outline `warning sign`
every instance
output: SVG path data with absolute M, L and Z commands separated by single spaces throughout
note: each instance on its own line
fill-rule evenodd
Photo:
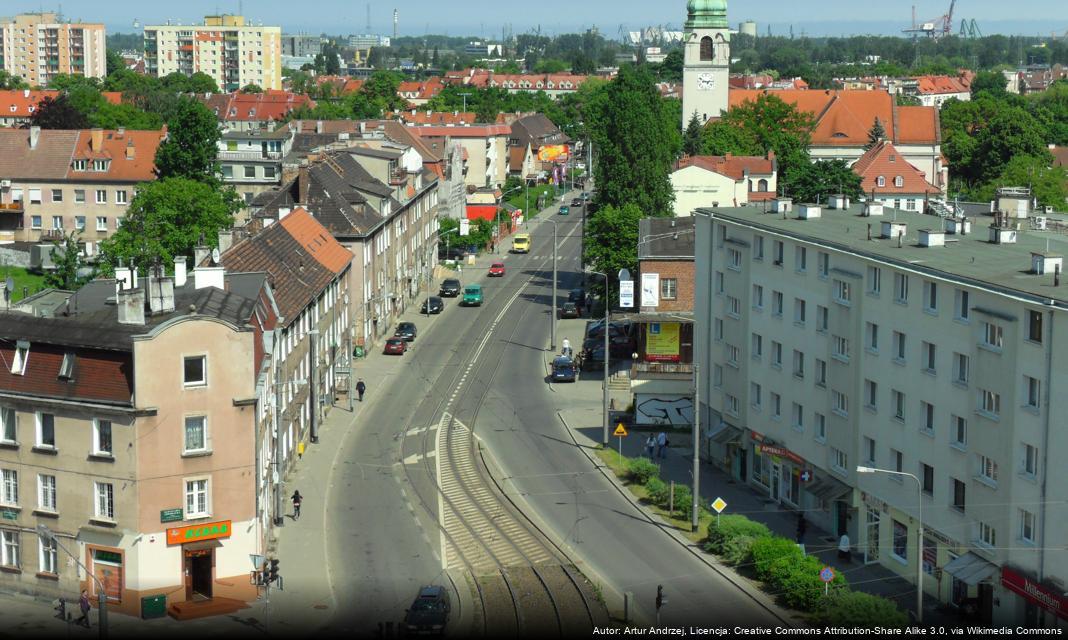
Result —
M 628 435 L 628 433 L 622 422 L 619 422 L 616 427 L 613 435 L 619 437 L 624 437 Z

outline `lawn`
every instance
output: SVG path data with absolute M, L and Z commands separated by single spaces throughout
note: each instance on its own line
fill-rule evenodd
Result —
M 12 266 L 3 266 L 0 270 L 0 276 L 5 283 L 8 276 L 13 279 L 14 283 L 11 300 L 12 303 L 19 301 L 24 297 L 23 292 L 25 287 L 28 295 L 33 295 L 45 287 L 45 275 L 30 273 L 26 269 Z
M 523 190 L 517 191 L 507 199 L 508 203 L 517 208 L 524 209 L 524 215 L 527 220 L 535 216 L 539 213 L 536 209 L 536 204 L 539 196 L 544 193 L 549 193 L 546 197 L 547 206 L 553 204 L 554 186 L 547 184 L 539 184 L 538 186 L 529 188 L 529 193 L 530 213 L 525 209 L 527 202 L 527 196 Z

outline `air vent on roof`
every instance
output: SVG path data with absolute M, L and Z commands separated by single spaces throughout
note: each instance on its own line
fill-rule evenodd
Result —
M 774 205 L 773 210 L 774 213 L 787 213 L 791 211 L 793 203 L 792 198 L 780 197 L 773 201 Z
M 891 239 L 896 238 L 905 234 L 907 229 L 907 223 L 887 221 L 883 221 L 881 224 L 881 238 Z
M 848 209 L 850 205 L 849 197 L 842 194 L 828 195 L 828 205 L 830 209 L 843 210 Z
M 874 201 L 869 201 L 865 203 L 862 215 L 867 217 L 874 216 L 882 216 L 883 214 L 884 207 L 883 203 Z
M 989 227 L 989 242 L 996 244 L 1003 244 L 1016 243 L 1018 231 L 1015 224 L 1011 221 L 1008 213 L 1001 212 L 994 215 L 994 222 Z
M 59 380 L 69 381 L 73 380 L 74 376 L 75 354 L 72 352 L 65 352 L 60 368 L 58 376 Z
M 800 204 L 798 210 L 798 218 L 802 220 L 820 218 L 822 213 L 821 207 L 817 204 L 805 203 L 807 204 Z
M 1039 252 L 1031 252 L 1032 272 L 1037 275 L 1041 275 L 1063 270 L 1063 256 L 1057 253 Z
M 939 230 L 921 229 L 919 232 L 919 245 L 923 247 L 927 247 L 944 246 L 945 242 L 945 233 Z

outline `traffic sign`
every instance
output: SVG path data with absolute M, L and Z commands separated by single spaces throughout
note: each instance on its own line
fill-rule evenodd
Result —
M 806 469 L 800 473 L 800 482 L 809 482 L 812 478 L 812 471 Z
M 722 498 L 718 497 L 711 504 L 712 508 L 719 514 L 726 508 L 727 504 Z
M 628 435 L 628 433 L 625 427 L 621 421 L 616 427 L 613 435 L 619 437 L 624 437 Z
M 833 568 L 829 566 L 824 566 L 821 570 L 819 574 L 820 579 L 825 583 L 829 583 L 833 580 L 835 576 L 835 572 Z

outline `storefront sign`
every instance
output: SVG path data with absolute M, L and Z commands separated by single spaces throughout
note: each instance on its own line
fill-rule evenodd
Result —
M 804 464 L 804 459 L 791 451 L 782 447 L 765 444 L 760 444 L 760 452 L 764 454 L 786 458 L 798 464 Z
M 160 515 L 161 521 L 162 523 L 179 521 L 183 520 L 183 508 L 176 508 L 174 509 L 161 510 Z
M 619 304 L 621 308 L 634 308 L 634 284 L 633 280 L 622 280 L 619 284 Z
M 18 516 L 18 512 L 11 510 L 5 509 L 0 511 L 0 515 L 2 515 L 2 518 L 6 520 L 17 520 Z
M 1060 618 L 1068 620 L 1068 598 L 1034 582 L 1022 575 L 1008 568 L 1002 567 L 1002 585 L 1013 592 L 1043 608 L 1054 613 Z
M 231 533 L 231 520 L 201 524 L 183 527 L 167 529 L 167 544 L 181 544 L 230 537 Z
M 665 361 L 676 362 L 680 360 L 680 323 L 674 322 L 661 322 L 647 324 L 646 343 L 646 361 Z

